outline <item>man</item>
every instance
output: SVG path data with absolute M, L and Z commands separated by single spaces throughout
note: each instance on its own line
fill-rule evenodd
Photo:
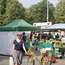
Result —
M 22 65 L 22 60 L 24 51 L 27 55 L 27 53 L 22 39 L 22 35 L 21 34 L 17 34 L 16 38 L 13 43 L 14 47 L 13 57 L 14 65 Z

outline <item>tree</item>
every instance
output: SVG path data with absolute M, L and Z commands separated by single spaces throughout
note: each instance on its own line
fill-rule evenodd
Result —
M 6 3 L 8 3 L 6 9 L 6 15 L 8 18 L 10 20 L 22 18 L 23 20 L 24 16 L 24 12 L 25 10 L 23 6 L 22 7 L 22 3 L 21 5 L 17 0 L 9 0 L 11 1 L 7 0 L 9 1 Z
M 59 0 L 59 2 L 55 10 L 55 11 L 54 15 L 57 23 L 59 22 L 63 22 L 61 23 L 65 22 L 65 0 Z
M 6 4 L 6 0 L 0 0 L 0 16 L 4 14 L 5 12 Z
M 25 10 L 23 6 L 22 7 L 22 3 L 21 5 L 17 0 L 0 0 L 0 3 L 1 7 L 4 7 L 0 9 L 1 14 L 0 19 L 1 24 L 6 24 L 15 19 L 21 19 L 19 18 L 23 19 L 24 17 L 24 12 Z
M 47 21 L 47 0 L 43 0 L 43 1 L 37 4 L 32 6 L 31 8 L 27 9 L 25 13 L 27 14 L 25 16 L 27 21 L 39 22 L 43 22 Z M 49 20 L 53 20 L 54 18 L 53 14 L 54 8 L 52 4 L 51 5 L 49 1 L 48 3 L 49 3 L 48 7 L 49 5 Z
M 7 0 L 0 0 L 0 24 L 1 26 L 3 24 L 3 20 L 5 19 L 4 13 L 5 15 L 6 9 L 5 11 L 6 7 L 6 4 Z
M 54 14 L 55 8 L 53 5 L 53 4 L 50 3 L 48 7 L 49 7 L 49 22 L 50 20 L 53 24 L 55 20 Z

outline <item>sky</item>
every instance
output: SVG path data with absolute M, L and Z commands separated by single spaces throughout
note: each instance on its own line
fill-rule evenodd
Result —
M 58 2 L 58 0 L 47 0 L 50 1 L 52 4 L 53 2 L 53 4 L 55 7 Z
M 17 0 L 21 3 L 22 3 L 25 8 L 29 8 L 30 6 L 36 4 L 42 0 Z M 55 7 L 58 2 L 58 0 L 47 0 L 50 1 L 52 4 L 53 2 L 53 4 Z

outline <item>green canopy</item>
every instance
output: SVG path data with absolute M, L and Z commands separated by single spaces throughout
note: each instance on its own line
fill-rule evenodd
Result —
M 17 20 L 14 20 L 10 23 L 4 26 L 2 26 L 0 27 L 0 31 L 38 31 L 40 29 L 38 28 L 37 28 L 28 23 L 24 20 L 20 19 L 15 19 Z

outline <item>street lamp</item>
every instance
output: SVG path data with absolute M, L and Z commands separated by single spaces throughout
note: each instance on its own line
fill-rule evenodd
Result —
M 49 15 L 49 11 L 48 4 L 48 0 L 47 1 L 47 21 L 48 23 Z

